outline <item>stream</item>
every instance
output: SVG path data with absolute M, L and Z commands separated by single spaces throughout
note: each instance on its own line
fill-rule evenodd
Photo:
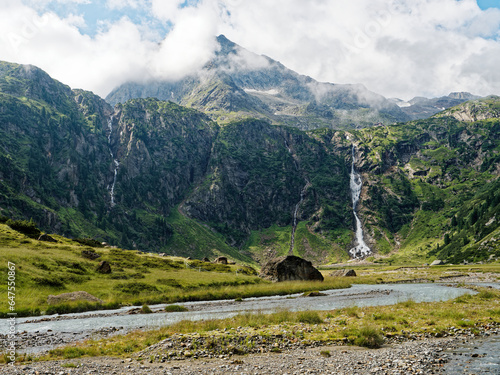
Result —
M 111 140 L 113 128 L 112 126 L 114 117 L 112 115 L 108 120 L 108 127 L 109 131 L 108 140 L 109 150 L 112 160 L 113 158 L 114 170 L 113 181 L 110 188 L 109 187 L 110 193 L 110 203 L 111 207 L 115 207 L 115 195 L 114 193 L 117 177 L 119 166 L 119 162 L 115 157 L 114 153 L 113 153 L 111 144 L 112 142 L 112 138 Z
M 330 310 L 353 306 L 370 306 L 389 305 L 408 300 L 423 302 L 442 301 L 452 299 L 464 294 L 472 294 L 477 293 L 468 289 L 451 287 L 433 283 L 428 284 L 404 284 L 354 285 L 350 288 L 322 291 L 323 296 L 313 297 L 304 297 L 300 294 L 252 298 L 247 298 L 240 302 L 231 300 L 178 303 L 188 308 L 188 312 L 162 313 L 166 304 L 152 305 L 153 314 L 130 314 L 138 310 L 137 306 L 125 307 L 116 310 L 96 311 L 71 314 L 20 318 L 16 319 L 16 329 L 19 339 L 19 352 L 26 351 L 33 352 L 46 350 L 61 344 L 85 339 L 101 332 L 123 333 L 136 329 L 151 329 L 169 325 L 184 320 L 202 320 L 226 318 L 245 312 L 274 312 L 282 310 L 298 311 L 309 310 Z M 8 319 L 0 319 L 0 332 L 8 332 L 9 324 Z

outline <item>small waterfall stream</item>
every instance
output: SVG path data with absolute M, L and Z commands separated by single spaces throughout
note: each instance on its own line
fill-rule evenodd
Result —
M 299 202 L 295 206 L 293 214 L 292 230 L 290 247 L 289 251 L 289 255 L 293 255 L 293 252 L 295 240 L 295 234 L 298 222 L 298 213 L 301 205 L 304 200 L 306 193 L 307 189 L 309 188 L 311 184 L 309 180 L 305 177 L 306 184 L 303 188 L 300 193 L 300 198 Z M 299 170 L 299 166 L 297 158 L 293 153 L 287 141 L 285 139 L 285 145 L 288 151 L 292 156 L 297 171 Z
M 111 208 L 115 206 L 114 192 L 117 178 L 117 175 L 119 167 L 119 161 L 116 159 L 112 150 L 111 143 L 111 139 L 113 128 L 112 123 L 113 125 L 113 116 L 111 116 L 108 120 L 108 126 L 109 132 L 108 139 L 109 151 L 111 156 L 113 160 L 114 168 L 114 172 L 113 181 L 111 187 L 107 186 L 110 191 L 110 200 Z
M 352 161 L 350 179 L 350 186 L 352 198 L 353 212 L 355 219 L 355 227 L 356 241 L 357 245 L 349 251 L 352 258 L 363 258 L 367 256 L 372 253 L 371 249 L 367 245 L 364 240 L 363 230 L 361 222 L 357 213 L 357 205 L 359 201 L 362 187 L 362 182 L 361 175 L 355 171 L 355 165 L 355 147 L 353 144 L 352 149 Z
M 295 239 L 295 234 L 298 222 L 297 218 L 299 209 L 304 199 L 306 192 L 310 185 L 310 181 L 306 180 L 307 182 L 303 189 L 301 190 L 300 197 L 300 201 L 296 204 L 293 216 L 293 223 L 291 237 L 291 242 L 290 246 L 289 255 L 293 255 L 293 251 Z

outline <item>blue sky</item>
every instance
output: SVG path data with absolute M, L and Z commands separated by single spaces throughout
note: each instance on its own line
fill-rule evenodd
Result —
M 385 96 L 409 99 L 415 96 L 442 96 L 454 91 L 468 91 L 479 95 L 500 94 L 500 0 L 362 0 L 350 1 L 328 0 L 41 0 L 0 0 L 0 60 L 37 65 L 55 78 L 75 88 L 84 88 L 105 97 L 115 86 L 128 81 L 175 79 L 198 72 L 214 55 L 216 48 L 215 35 L 222 34 L 250 51 L 276 59 L 291 69 L 321 81 L 340 83 L 362 83 L 369 89 Z
M 477 0 L 477 2 L 480 8 L 484 10 L 488 9 L 489 8 L 500 8 L 500 0 Z

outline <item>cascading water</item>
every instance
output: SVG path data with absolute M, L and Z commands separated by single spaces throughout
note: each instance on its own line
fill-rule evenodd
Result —
M 357 246 L 351 249 L 349 252 L 352 258 L 363 258 L 367 256 L 372 253 L 371 249 L 367 245 L 364 240 L 363 230 L 362 225 L 357 213 L 357 205 L 359 201 L 362 187 L 362 180 L 360 174 L 356 172 L 355 167 L 355 148 L 353 144 L 352 151 L 352 161 L 350 179 L 350 187 L 351 191 L 353 208 L 353 212 L 355 219 L 355 230 Z
M 306 184 L 303 188 L 300 193 L 300 201 L 296 204 L 293 215 L 291 239 L 290 247 L 289 251 L 289 255 L 293 255 L 293 251 L 295 238 L 295 234 L 298 222 L 298 212 L 301 205 L 305 198 L 306 192 L 310 185 L 310 181 L 306 177 Z M 287 141 L 285 139 L 285 145 L 288 151 L 292 156 L 296 169 L 299 170 L 299 166 L 297 158 L 293 153 Z
M 117 175 L 119 167 L 119 161 L 116 159 L 112 150 L 111 143 L 111 139 L 113 127 L 112 128 L 113 120 L 113 116 L 111 116 L 108 120 L 108 126 L 109 132 L 108 139 L 109 151 L 111 156 L 113 160 L 114 168 L 114 172 L 113 181 L 110 188 L 108 185 L 108 189 L 110 190 L 110 201 L 111 207 L 115 206 L 114 192 L 117 178 Z
M 296 204 L 293 216 L 293 222 L 291 238 L 291 243 L 289 253 L 291 255 L 293 255 L 293 251 L 294 245 L 295 234 L 298 222 L 297 218 L 299 209 L 304 199 L 306 192 L 310 185 L 310 181 L 306 180 L 307 182 L 303 189 L 301 190 L 300 197 L 300 201 Z

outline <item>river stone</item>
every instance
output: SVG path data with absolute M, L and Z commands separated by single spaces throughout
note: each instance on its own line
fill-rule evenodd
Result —
M 312 280 L 323 281 L 324 279 L 321 273 L 317 269 L 313 267 L 311 262 L 296 256 L 284 256 L 271 260 L 262 267 L 260 277 L 276 282 L 296 280 Z
M 111 273 L 111 268 L 110 264 L 106 261 L 101 261 L 98 266 L 97 268 L 97 272 L 104 274 L 108 274 Z
M 329 276 L 332 277 L 353 277 L 357 276 L 356 272 L 352 269 L 340 269 L 342 270 L 337 270 L 330 273 Z
M 96 302 L 102 304 L 103 301 L 87 292 L 83 291 L 76 291 L 78 292 L 73 292 L 56 295 L 49 295 L 47 300 L 49 305 L 53 305 L 66 302 L 83 301 Z

